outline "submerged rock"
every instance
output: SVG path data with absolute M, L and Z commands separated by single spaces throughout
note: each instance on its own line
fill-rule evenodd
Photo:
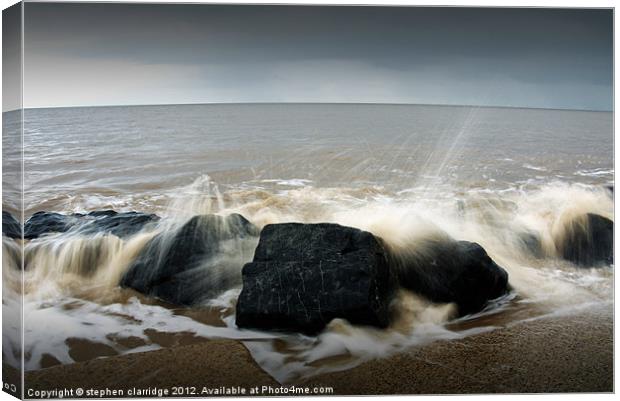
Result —
M 518 238 L 522 249 L 533 256 L 537 258 L 541 258 L 545 256 L 542 240 L 539 234 L 535 233 L 537 232 L 530 231 L 518 233 Z
M 385 327 L 389 324 L 388 307 L 391 299 L 390 274 L 386 252 L 380 240 L 370 233 L 353 228 L 328 223 L 312 224 L 287 223 L 268 225 L 262 230 L 253 261 L 243 267 L 243 288 L 236 305 L 236 322 L 239 327 L 315 333 L 321 330 L 334 318 L 343 318 L 355 324 Z
M 413 292 L 421 295 L 433 302 L 442 303 L 456 303 L 460 316 L 481 311 L 488 301 L 499 297 L 509 292 L 508 281 L 508 273 L 493 261 L 479 244 L 465 241 L 456 241 L 449 238 L 427 239 L 421 243 L 411 252 L 394 253 L 391 264 L 399 285 Z
M 26 222 L 24 228 L 24 238 L 29 239 L 35 239 L 43 235 L 51 233 L 64 233 L 69 231 L 73 231 L 85 234 L 108 233 L 121 237 L 128 236 L 136 233 L 143 229 L 148 224 L 158 221 L 160 218 L 153 214 L 147 214 L 135 212 L 125 212 L 121 213 L 111 210 L 95 211 L 84 214 L 77 213 L 68 215 L 52 212 L 38 212 L 32 215 Z
M 21 239 L 22 235 L 22 230 L 20 222 L 9 212 L 3 211 L 2 214 L 2 234 L 10 238 L 17 239 Z
M 214 215 L 203 215 L 195 216 L 177 230 L 158 234 L 147 244 L 122 278 L 120 285 L 174 304 L 185 305 L 194 305 L 240 283 L 241 279 L 240 269 L 250 258 L 260 231 L 240 214 L 233 214 L 226 217 Z
M 132 235 L 144 229 L 146 225 L 161 220 L 156 214 L 148 214 L 136 212 L 128 212 L 118 213 L 109 209 L 108 211 L 99 211 L 91 212 L 84 216 L 89 222 L 79 229 L 81 233 L 88 234 L 92 234 L 102 232 L 110 233 L 120 237 L 124 237 Z
M 24 226 L 24 239 L 34 239 L 45 234 L 52 233 L 63 233 L 67 231 L 78 222 L 78 218 L 53 212 L 37 212 L 30 217 L 26 222 Z
M 563 225 L 559 234 L 555 238 L 556 247 L 561 257 L 582 266 L 593 266 L 605 264 L 613 264 L 613 221 L 600 215 L 588 213 L 570 220 Z

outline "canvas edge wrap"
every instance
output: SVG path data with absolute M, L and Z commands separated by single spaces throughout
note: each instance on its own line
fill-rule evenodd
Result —
M 10 213 L 20 222 L 21 238 L 10 239 L 3 234 L 3 269 L 7 268 L 5 258 L 7 246 L 14 245 L 17 250 L 18 268 L 22 268 L 21 279 L 16 288 L 8 288 L 8 283 L 3 279 L 2 299 L 3 303 L 3 338 L 2 371 L 3 391 L 18 398 L 23 398 L 23 261 L 23 58 L 24 6 L 22 1 L 2 11 L 3 29 L 3 39 L 2 43 L 3 59 L 2 66 L 3 86 L 2 95 L 3 113 L 2 136 L 2 210 Z M 10 351 L 11 342 L 14 349 L 17 345 L 19 352 Z M 10 358 L 7 352 L 11 353 Z

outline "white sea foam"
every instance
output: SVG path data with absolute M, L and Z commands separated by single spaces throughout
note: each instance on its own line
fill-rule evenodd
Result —
M 74 362 L 67 339 L 81 339 L 110 347 L 120 354 L 162 348 L 159 344 L 153 342 L 147 335 L 149 329 L 167 333 L 184 333 L 206 338 L 224 338 L 241 340 L 252 339 L 266 340 L 276 338 L 272 334 L 226 327 L 218 327 L 198 322 L 188 317 L 176 314 L 171 310 L 161 306 L 143 304 L 136 298 L 131 298 L 125 303 L 102 304 L 81 299 L 66 297 L 60 297 L 37 301 L 26 301 L 24 305 L 24 338 L 25 370 L 39 369 L 42 355 L 49 355 L 64 364 Z M 146 344 L 138 349 L 124 347 L 114 340 L 134 337 L 143 340 Z
M 579 170 L 575 172 L 575 175 L 589 177 L 609 176 L 613 177 L 614 173 L 614 169 L 600 168 L 595 168 L 593 169 Z
M 257 363 L 278 381 L 284 383 L 301 378 L 305 378 L 324 373 L 349 369 L 371 359 L 385 357 L 406 349 L 439 340 L 452 340 L 493 330 L 493 325 L 457 331 L 448 330 L 444 325 L 452 314 L 453 306 L 448 304 L 441 305 L 430 303 L 421 298 L 410 293 L 401 293 L 398 301 L 404 321 L 394 322 L 389 330 L 355 326 L 342 319 L 334 319 L 320 335 L 312 337 L 300 335 L 279 339 L 287 344 L 288 354 L 281 351 L 282 345 L 276 348 L 273 342 L 243 341 Z
M 523 166 L 521 167 L 528 169 L 536 171 L 546 171 L 548 170 L 544 167 L 531 165 L 532 164 L 523 164 Z
M 260 181 L 260 182 L 267 183 L 275 183 L 276 185 L 294 187 L 303 187 L 307 186 L 313 182 L 314 181 L 307 179 L 295 178 L 293 179 L 265 179 Z

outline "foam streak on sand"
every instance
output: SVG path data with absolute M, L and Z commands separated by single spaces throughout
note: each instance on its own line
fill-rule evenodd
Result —
M 188 317 L 176 314 L 171 310 L 162 306 L 143 304 L 133 296 L 125 303 L 114 303 L 105 305 L 74 298 L 59 298 L 38 302 L 28 302 L 24 312 L 27 317 L 25 328 L 25 352 L 28 356 L 25 362 L 25 370 L 35 370 L 41 368 L 40 362 L 44 356 L 55 359 L 63 364 L 71 363 L 76 360 L 72 353 L 69 339 L 85 340 L 92 344 L 102 345 L 109 349 L 112 355 L 147 351 L 162 348 L 148 334 L 153 332 L 170 333 L 179 333 L 207 339 L 225 338 L 240 340 L 268 340 L 276 337 L 272 334 L 249 331 L 240 331 L 233 327 L 218 327 L 201 323 Z M 122 340 L 130 339 L 143 345 L 129 347 Z

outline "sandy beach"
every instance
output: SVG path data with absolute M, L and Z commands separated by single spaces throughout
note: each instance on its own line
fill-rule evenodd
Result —
M 431 394 L 486 393 L 595 392 L 613 392 L 613 322 L 609 314 L 589 311 L 578 315 L 538 319 L 459 340 L 438 342 L 385 358 L 367 362 L 350 370 L 327 374 L 291 384 L 303 387 L 332 387 L 334 394 Z M 216 340 L 203 343 L 142 353 L 111 357 L 34 371 L 26 373 L 26 390 L 53 390 L 60 382 L 68 388 L 97 389 L 109 388 L 122 390 L 151 388 L 196 387 L 198 391 L 221 391 L 228 387 L 245 388 L 249 395 L 252 388 L 267 386 L 276 388 L 281 386 L 256 364 L 240 342 L 228 340 Z
M 537 320 L 451 342 L 439 342 L 385 359 L 368 362 L 349 371 L 336 373 L 314 378 L 312 382 L 327 386 L 334 386 L 338 394 L 421 394 L 502 393 L 520 393 L 613 392 L 613 321 L 608 317 L 587 313 L 574 316 Z

